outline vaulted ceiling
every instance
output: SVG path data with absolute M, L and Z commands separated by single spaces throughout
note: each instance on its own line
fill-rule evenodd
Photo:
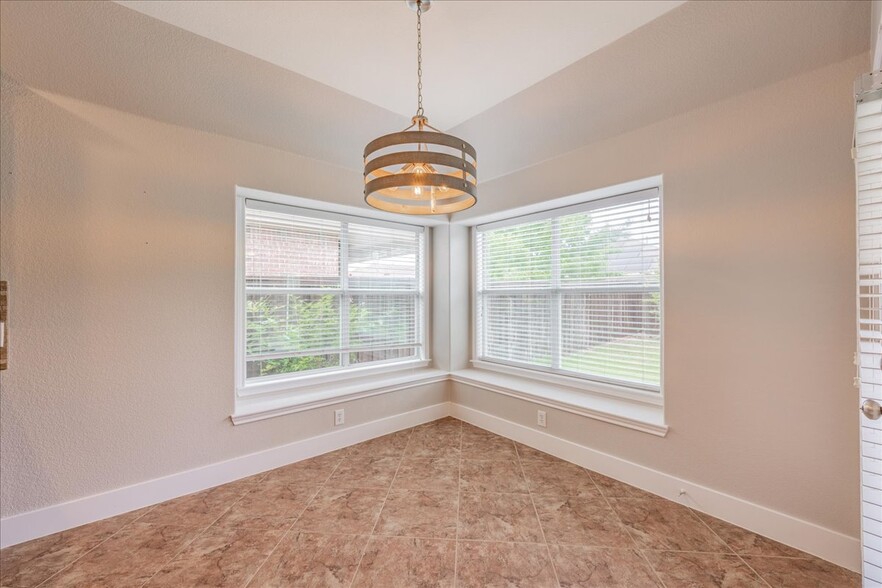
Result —
M 459 2 L 437 0 L 424 20 L 426 108 L 432 122 L 472 141 L 480 155 L 480 181 L 501 176 L 600 139 L 655 122 L 696 107 L 868 51 L 869 2 Z M 359 171 L 363 145 L 374 137 L 406 126 L 415 107 L 414 15 L 399 2 L 37 2 L 4 0 L 0 5 L 0 69 L 30 86 L 164 121 L 268 145 Z
M 457 125 L 682 4 L 684 0 L 575 2 L 569 1 L 517 2 L 490 1 L 466 2 L 438 0 L 423 17 L 425 103 L 434 126 L 447 128 Z M 120 4 L 307 77 L 401 115 L 411 117 L 416 109 L 416 16 L 402 1 L 277 2 L 273 1 L 183 2 L 116 0 Z

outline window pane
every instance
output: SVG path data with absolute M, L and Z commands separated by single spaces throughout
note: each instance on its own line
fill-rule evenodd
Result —
M 551 366 L 550 326 L 551 310 L 551 295 L 488 295 L 484 300 L 482 321 L 483 327 L 483 344 L 486 357 L 530 364 L 540 366 Z
M 363 364 L 373 362 L 412 359 L 418 358 L 419 349 L 414 347 L 409 348 L 384 349 L 376 350 L 369 350 L 349 353 L 349 360 L 350 364 Z
M 341 223 L 332 221 L 259 210 L 247 209 L 245 234 L 246 244 L 245 266 L 247 287 L 329 288 L 340 287 L 340 263 L 339 256 Z
M 350 289 L 397 289 L 418 290 L 418 271 L 419 235 L 412 231 L 398 230 L 390 228 L 350 224 L 348 231 L 349 277 Z
M 566 370 L 613 379 L 620 379 L 643 384 L 658 385 L 660 368 L 659 297 L 657 293 L 586 293 L 563 296 L 561 309 L 562 349 L 561 367 Z
M 340 324 L 339 295 L 314 295 L 275 294 L 269 295 L 249 294 L 247 298 L 246 319 L 246 357 L 259 359 L 266 354 L 282 355 L 259 362 L 260 368 L 252 368 L 250 364 L 257 362 L 249 362 L 248 375 L 267 375 L 266 370 L 275 373 L 295 372 L 326 367 L 337 364 L 340 353 L 327 353 L 340 347 Z
M 588 212 L 562 216 L 559 220 L 561 240 L 560 248 L 561 286 L 572 286 L 631 284 L 657 284 L 659 275 L 659 200 L 655 198 L 650 200 L 613 206 Z
M 340 354 L 335 354 L 310 355 L 275 359 L 247 361 L 246 365 L 247 377 L 258 377 L 302 372 L 310 370 L 340 367 Z
M 552 224 L 549 220 L 500 229 L 480 235 L 482 252 L 481 261 L 484 288 L 517 288 L 546 287 L 551 284 L 552 236 Z
M 616 381 L 646 389 L 657 389 L 660 384 L 660 201 L 655 190 L 604 199 L 535 216 L 518 219 L 517 223 L 477 228 L 476 249 L 479 345 L 478 357 L 490 360 L 503 360 L 567 374 Z
M 350 348 L 412 345 L 417 342 L 417 325 L 416 320 L 417 300 L 415 295 L 355 295 L 350 298 L 349 316 L 350 330 Z
M 423 229 L 395 224 L 373 224 L 367 220 L 249 200 L 245 209 L 245 310 L 245 379 L 282 374 L 301 374 L 312 370 L 344 368 L 354 364 L 411 359 L 424 356 L 421 340 Z

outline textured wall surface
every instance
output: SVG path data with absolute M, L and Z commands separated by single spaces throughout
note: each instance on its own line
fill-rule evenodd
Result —
M 234 225 L 235 184 L 339 202 L 360 190 L 361 174 L 261 146 L 149 120 L 65 98 L 35 93 L 5 75 L 2 80 L 2 197 L 0 211 L 0 269 L 10 285 L 10 329 L 14 338 L 8 370 L 0 375 L 0 491 L 3 517 L 197 467 L 331 431 L 331 407 L 234 427 L 228 419 L 233 409 Z M 445 401 L 446 388 L 443 383 L 343 404 L 349 426 Z
M 852 80 L 868 68 L 865 54 L 589 146 L 482 186 L 484 206 L 499 210 L 660 174 L 664 174 L 664 388 L 669 435 L 664 439 L 549 409 L 547 432 L 853 536 L 859 535 L 858 393 L 852 385 L 855 338 L 855 300 L 854 169 L 850 154 L 853 113 Z M 468 406 L 534 427 L 537 409 L 528 403 L 458 384 L 452 399 Z

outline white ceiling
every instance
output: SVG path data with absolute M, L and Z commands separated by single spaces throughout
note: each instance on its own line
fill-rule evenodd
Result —
M 684 0 L 616 1 L 546 1 L 540 2 L 435 0 L 423 20 L 424 104 L 432 124 L 447 129 L 469 119 L 681 5 Z M 404 1 L 192 1 L 118 0 L 119 4 L 302 75 L 406 117 L 412 116 L 416 108 L 415 13 L 407 9 Z

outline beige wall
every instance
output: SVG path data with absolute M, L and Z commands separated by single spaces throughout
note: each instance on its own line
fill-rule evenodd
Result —
M 482 186 L 483 212 L 517 206 L 664 173 L 664 387 L 669 435 L 664 439 L 553 410 L 549 411 L 547 432 L 854 536 L 859 534 L 858 395 L 852 384 L 855 342 L 854 173 L 850 157 L 852 118 L 852 80 L 867 68 L 867 54 L 711 105 L 586 147 Z M 462 385 L 455 385 L 453 401 L 527 425 L 535 426 L 535 405 Z M 652 100 L 652 88 L 643 89 L 647 100 Z
M 2 197 L 0 209 L 0 275 L 10 283 L 10 347 L 8 371 L 0 372 L 0 491 L 3 517 L 200 466 L 330 431 L 333 409 L 306 412 L 233 427 L 228 418 L 233 409 L 234 223 L 235 184 L 343 203 L 360 192 L 361 175 L 357 173 L 253 144 L 160 123 L 61 97 L 37 94 L 4 76 L 2 82 Z M 446 387 L 443 383 L 344 404 L 348 426 L 445 401 Z
M 236 427 L 229 423 L 233 394 L 233 258 L 234 184 L 344 203 L 359 190 L 360 174 L 265 147 L 156 122 L 61 97 L 35 93 L 4 77 L 2 84 L 2 199 L 0 203 L 0 275 L 10 282 L 11 334 L 10 369 L 0 375 L 0 490 L 4 517 L 327 432 L 329 415 L 303 413 Z M 595 144 L 481 186 L 482 212 L 490 212 L 657 174 L 665 177 L 665 393 L 670 434 L 664 439 L 550 410 L 548 432 L 854 536 L 858 534 L 857 392 L 851 387 L 854 318 L 853 171 L 850 157 L 852 79 L 867 68 L 863 55 Z M 347 404 L 347 423 L 355 424 L 445 400 L 445 386 L 437 385 Z M 534 406 L 459 385 L 453 394 L 460 403 L 529 425 L 535 422 Z M 433 332 L 437 355 L 457 367 L 466 364 L 468 314 L 461 311 Z M 450 266 L 451 280 L 435 302 L 468 301 L 467 270 Z M 463 252 L 464 230 L 453 228 L 449 251 Z

